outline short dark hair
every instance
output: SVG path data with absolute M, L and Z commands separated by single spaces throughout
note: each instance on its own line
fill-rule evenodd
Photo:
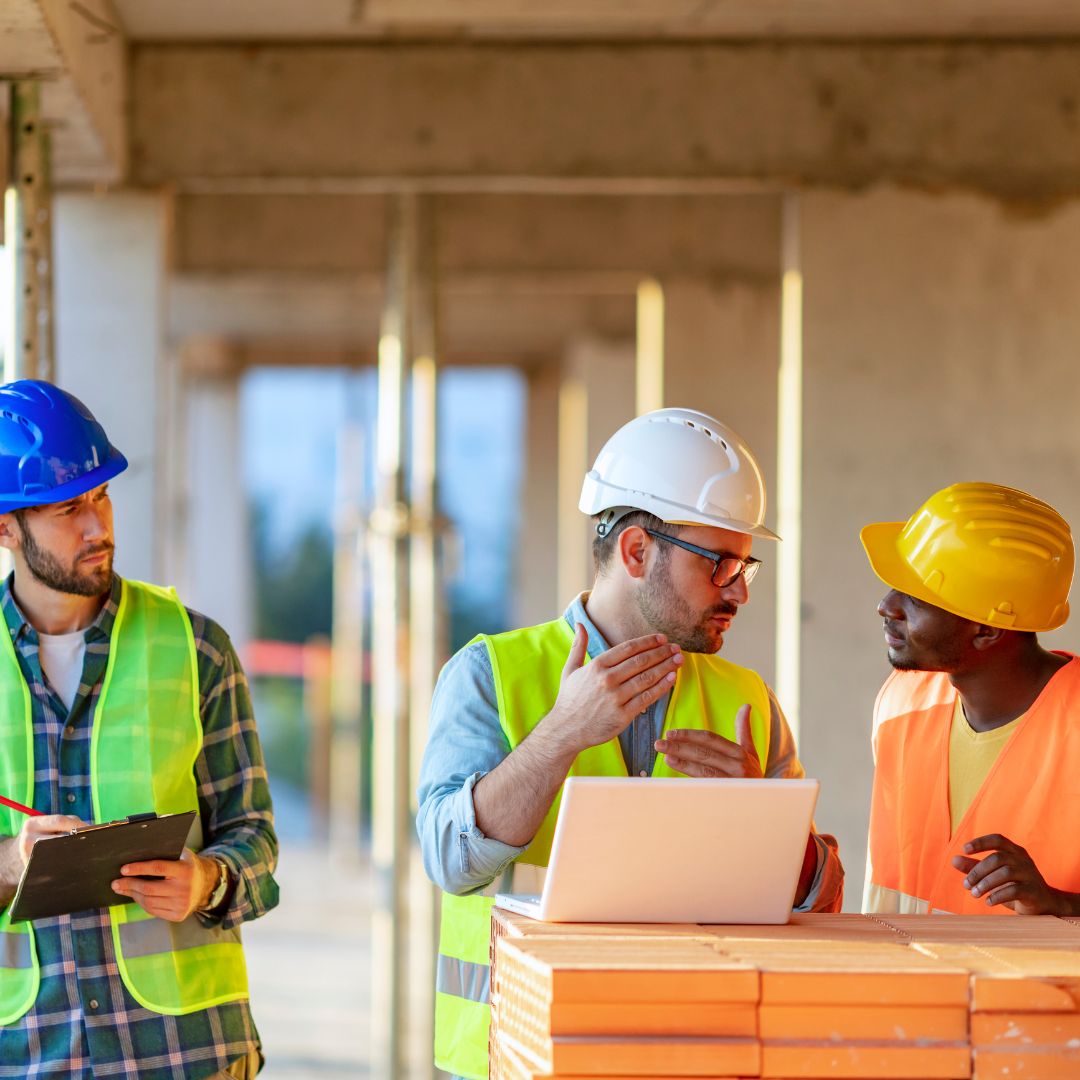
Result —
M 603 514 L 594 516 L 594 538 L 592 544 L 592 549 L 595 573 L 599 573 L 607 568 L 618 546 L 618 537 L 627 528 L 633 526 L 667 532 L 673 535 L 678 535 L 680 527 L 671 525 L 649 512 L 641 510 L 634 510 L 617 521 L 604 536 L 595 533 L 595 525 L 602 520 Z M 658 558 L 662 560 L 669 556 L 668 544 L 659 545 Z

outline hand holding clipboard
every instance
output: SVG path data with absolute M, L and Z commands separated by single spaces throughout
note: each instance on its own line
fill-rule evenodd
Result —
M 11 910 L 11 921 L 15 922 L 130 902 L 131 898 L 114 890 L 113 882 L 122 878 L 121 868 L 155 859 L 174 864 L 180 859 L 195 815 L 194 811 L 168 815 L 144 814 L 98 825 L 86 825 L 77 818 L 58 815 L 49 834 L 39 836 L 33 841 Z M 0 796 L 4 804 L 35 817 L 46 815 Z M 128 878 L 124 885 L 134 885 L 138 879 Z M 70 828 L 72 821 L 82 827 Z

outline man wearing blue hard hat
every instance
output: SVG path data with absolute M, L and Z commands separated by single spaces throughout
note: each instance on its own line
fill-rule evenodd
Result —
M 182 605 L 173 591 L 122 579 L 113 572 L 114 536 L 108 485 L 128 464 L 81 401 L 47 382 L 26 380 L 0 386 L 0 545 L 11 553 L 15 571 L 0 587 L 0 796 L 0 1061 L 0 1076 L 250 1078 L 263 1061 L 250 1010 L 239 926 L 274 907 L 279 896 L 273 873 L 278 855 L 269 793 L 246 680 L 227 635 L 216 623 Z M 11 901 L 34 842 L 42 838 L 148 811 L 197 814 L 182 858 L 127 864 L 112 889 L 131 903 L 12 924 Z

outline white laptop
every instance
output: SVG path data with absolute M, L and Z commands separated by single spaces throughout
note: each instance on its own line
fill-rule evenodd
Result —
M 817 780 L 571 777 L 565 783 L 542 895 L 497 894 L 495 905 L 545 922 L 586 922 L 783 924 L 789 921 L 819 788 Z

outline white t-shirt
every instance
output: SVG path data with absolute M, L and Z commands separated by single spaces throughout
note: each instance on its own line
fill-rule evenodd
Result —
M 48 682 L 70 711 L 80 684 L 86 647 L 84 631 L 57 635 L 39 634 L 39 658 L 42 670 Z

